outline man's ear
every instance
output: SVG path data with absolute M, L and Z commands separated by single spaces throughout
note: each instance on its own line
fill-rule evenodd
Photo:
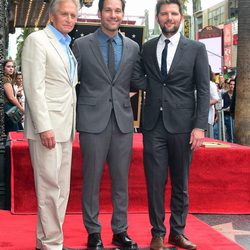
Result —
M 155 21 L 159 24 L 159 20 L 157 14 L 155 17 Z
M 98 18 L 102 19 L 101 18 L 101 11 L 99 9 L 98 11 L 97 15 L 98 13 Z
M 49 19 L 51 25 L 53 22 L 53 16 L 50 12 L 49 15 Z

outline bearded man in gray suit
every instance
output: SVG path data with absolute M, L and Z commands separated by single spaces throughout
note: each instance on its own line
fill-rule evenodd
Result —
M 189 169 L 193 150 L 198 148 L 202 143 L 207 124 L 209 105 L 209 69 L 206 49 L 202 43 L 190 40 L 181 35 L 179 31 L 179 27 L 183 19 L 180 1 L 176 0 L 158 0 L 156 7 L 156 18 L 162 30 L 162 35 L 147 42 L 143 45 L 142 56 L 143 63 L 148 80 L 146 94 L 145 104 L 142 119 L 144 154 L 144 164 L 146 177 L 148 196 L 150 221 L 152 226 L 152 237 L 150 248 L 156 250 L 165 248 L 164 239 L 166 233 L 166 229 L 164 224 L 165 214 L 165 190 L 169 171 L 172 185 L 170 210 L 171 208 L 169 243 L 185 249 L 197 249 L 196 245 L 187 239 L 184 232 L 188 210 L 188 181 Z
M 131 82 L 135 87 L 144 87 L 144 75 L 137 74 L 138 70 L 135 68 L 139 65 L 139 46 L 133 41 L 128 38 L 122 36 L 118 31 L 124 15 L 125 0 L 99 0 L 99 6 L 98 15 L 101 21 L 101 27 L 94 33 L 82 38 L 76 39 L 73 48 L 76 57 L 79 64 L 79 74 L 80 86 L 77 109 L 77 129 L 80 133 L 80 141 L 83 158 L 83 186 L 82 203 L 84 223 L 88 233 L 88 247 L 94 249 L 102 249 L 103 245 L 100 234 L 101 230 L 101 226 L 98 219 L 99 207 L 99 195 L 100 181 L 106 159 L 108 164 L 112 183 L 112 196 L 113 212 L 111 224 L 113 235 L 112 243 L 120 247 L 127 247 L 133 249 L 137 249 L 137 244 L 127 235 L 128 183 L 128 175 L 132 150 L 133 128 L 133 116 L 130 99 L 130 86 Z

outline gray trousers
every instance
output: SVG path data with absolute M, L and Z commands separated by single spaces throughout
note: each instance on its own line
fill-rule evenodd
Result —
M 107 161 L 111 178 L 112 192 L 112 198 L 113 212 L 111 224 L 112 230 L 115 234 L 125 231 L 128 226 L 127 220 L 128 198 L 128 176 L 130 164 L 132 148 L 133 133 L 124 134 L 119 130 L 113 111 L 109 122 L 105 130 L 97 134 L 80 132 L 80 143 L 83 159 L 83 187 L 82 198 L 83 220 L 88 234 L 101 232 L 101 225 L 98 218 L 99 210 L 99 199 L 100 183 L 105 161 Z

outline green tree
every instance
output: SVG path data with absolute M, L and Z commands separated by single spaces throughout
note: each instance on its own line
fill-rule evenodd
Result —
M 237 66 L 238 74 L 237 78 L 236 91 L 236 96 L 235 119 L 235 141 L 243 145 L 250 145 L 250 42 L 250 15 L 249 17 L 250 1 L 248 0 L 240 0 L 238 3 L 238 9 L 239 13 L 238 18 L 238 45 Z
M 24 44 L 24 42 L 28 35 L 35 31 L 37 29 L 33 28 L 24 28 L 19 36 L 18 35 L 17 42 L 17 48 L 16 61 L 16 65 L 19 66 L 21 65 L 21 57 L 22 51 Z
M 189 2 L 189 0 L 181 0 L 183 12 L 183 14 L 187 14 L 187 5 Z

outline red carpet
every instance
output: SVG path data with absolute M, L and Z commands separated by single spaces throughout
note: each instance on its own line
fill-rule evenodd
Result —
M 201 148 L 194 153 L 193 162 L 191 167 L 189 188 L 190 192 L 190 213 L 218 213 L 241 214 L 250 214 L 250 194 L 249 190 L 250 176 L 250 147 L 246 147 L 235 144 L 228 144 L 230 147 L 210 148 Z M 23 137 L 23 133 L 14 132 L 10 134 L 12 140 L 11 145 L 12 165 L 11 212 L 17 214 L 36 213 L 36 208 L 33 174 L 28 151 L 27 141 Z M 142 156 L 142 138 L 141 134 L 134 134 L 133 154 L 129 179 L 129 212 L 147 212 L 147 201 Z M 76 136 L 73 147 L 71 190 L 68 212 L 72 213 L 81 212 L 81 185 L 82 181 L 81 174 L 81 156 L 78 136 Z M 111 212 L 110 185 L 109 175 L 106 167 L 102 180 L 100 201 L 102 212 Z M 169 188 L 168 186 L 166 201 L 166 207 L 169 208 Z
M 0 211 L 0 249 L 9 250 L 34 250 L 35 246 L 35 233 L 36 215 L 12 215 L 9 211 Z M 186 233 L 189 238 L 198 245 L 198 250 L 242 250 L 242 247 L 228 239 L 193 216 L 189 214 L 187 221 Z M 82 220 L 81 215 L 67 215 L 64 227 L 65 246 L 72 248 L 82 249 L 86 247 L 87 234 L 82 224 Z M 148 247 L 151 238 L 150 231 L 150 227 L 147 214 L 143 213 L 137 214 L 129 213 L 129 233 L 138 244 L 140 248 L 144 247 Z M 114 247 L 111 242 L 112 233 L 110 227 L 111 214 L 100 214 L 100 220 L 103 226 L 102 235 L 105 248 L 109 248 Z M 166 222 L 169 218 L 168 214 L 166 216 Z

